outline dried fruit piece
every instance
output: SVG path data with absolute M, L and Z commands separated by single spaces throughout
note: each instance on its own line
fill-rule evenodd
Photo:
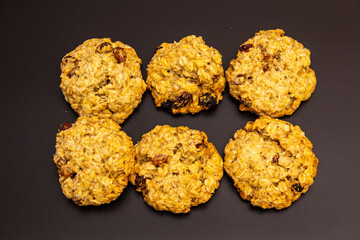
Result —
M 156 155 L 155 156 L 150 158 L 151 162 L 156 166 L 158 166 L 163 163 L 166 163 L 169 157 L 168 155 L 160 154 Z
M 277 164 L 278 164 L 279 160 L 279 155 L 280 154 L 276 153 L 273 158 L 272 161 L 272 163 Z
M 245 44 L 240 46 L 240 51 L 243 52 L 249 52 L 249 49 L 254 47 L 253 44 Z
M 213 75 L 212 79 L 214 83 L 218 82 L 218 81 L 220 77 L 220 75 Z
M 194 146 L 198 149 L 204 146 L 205 146 L 205 140 L 203 137 L 202 142 L 194 144 L 196 145 Z
M 191 104 L 192 100 L 192 94 L 186 91 L 184 91 L 175 101 L 173 104 L 172 108 L 177 109 L 188 105 Z
M 161 103 L 161 107 L 170 112 L 171 112 L 172 107 L 173 105 L 173 101 L 169 100 L 168 100 L 165 102 Z
M 267 65 L 263 66 L 263 71 L 266 72 L 270 70 L 268 63 Z
M 293 184 L 292 187 L 293 188 L 298 192 L 302 192 L 303 188 L 299 183 L 295 183 L 297 184 Z
M 146 188 L 146 179 L 142 176 L 136 175 L 135 184 L 137 186 L 138 190 L 142 190 Z
M 97 47 L 95 51 L 97 53 L 107 53 L 112 51 L 113 50 L 112 47 L 111 43 L 107 42 L 104 42 L 99 45 Z
M 217 101 L 216 96 L 212 96 L 210 93 L 207 93 L 203 94 L 203 95 L 199 97 L 199 104 L 205 106 L 206 108 L 210 108 L 215 106 L 217 103 Z
M 114 56 L 118 63 L 125 62 L 127 57 L 126 53 L 124 49 L 120 47 L 117 47 L 113 49 L 113 52 Z
M 58 169 L 58 174 L 63 176 L 66 177 L 70 177 L 72 176 L 74 172 L 68 167 L 62 167 Z
M 79 66 L 78 64 L 79 60 L 76 58 L 70 55 L 68 55 L 64 57 L 62 63 L 61 62 L 61 67 L 66 75 L 66 76 L 70 78 L 71 77 L 74 75 L 76 75 L 75 71 L 77 70 Z
M 247 79 L 246 76 L 246 74 L 238 74 L 235 79 L 230 83 L 233 85 L 241 85 L 245 83 Z
M 94 92 L 97 92 L 105 86 L 111 83 L 110 79 L 106 79 L 106 80 L 101 82 L 93 88 Z
M 58 132 L 61 132 L 68 129 L 72 127 L 72 124 L 68 122 L 64 122 L 66 123 L 62 124 L 58 130 Z
M 203 146 L 203 143 L 198 143 L 194 145 L 196 146 L 195 147 L 198 149 L 202 146 Z
M 73 200 L 76 204 L 80 206 L 83 205 L 84 202 L 83 199 L 80 198 L 75 196 L 73 199 Z
M 263 57 L 263 61 L 269 61 L 270 57 L 270 55 L 266 53 L 265 53 Z
M 68 55 L 64 57 L 61 64 L 61 67 L 63 67 L 67 64 L 71 64 L 76 65 L 78 63 L 78 59 L 70 55 Z
M 240 99 L 241 104 L 242 104 L 246 107 L 250 107 L 251 105 L 251 101 L 249 99 L 245 99 L 241 98 Z

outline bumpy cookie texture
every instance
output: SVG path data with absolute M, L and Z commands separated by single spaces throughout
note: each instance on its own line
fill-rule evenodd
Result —
M 142 77 L 140 68 L 141 62 L 133 48 L 118 41 L 113 43 L 108 37 L 101 39 L 91 39 L 86 41 L 64 57 L 61 64 L 61 88 L 66 100 L 70 103 L 72 108 L 81 116 L 96 116 L 100 118 L 110 118 L 120 124 L 131 114 L 141 101 L 142 95 L 146 89 L 146 85 Z
M 244 129 L 239 130 L 235 133 L 234 138 L 230 140 L 225 149 L 225 158 L 224 167 L 229 176 L 234 180 L 234 184 L 243 199 L 251 201 L 251 204 L 263 208 L 271 208 L 282 209 L 288 207 L 304 193 L 307 192 L 308 188 L 312 185 L 317 172 L 318 160 L 312 151 L 312 144 L 298 126 L 294 126 L 287 122 L 269 117 L 264 116 L 259 118 L 254 122 L 249 122 Z
M 261 31 L 242 45 L 241 45 L 236 58 L 230 62 L 230 66 L 226 72 L 226 77 L 229 84 L 230 94 L 235 98 L 240 101 L 240 111 L 250 111 L 258 115 L 265 115 L 273 117 L 280 117 L 286 115 L 291 115 L 299 106 L 301 102 L 306 100 L 310 97 L 314 90 L 316 85 L 316 79 L 314 71 L 310 67 L 310 51 L 300 43 L 293 39 L 284 35 L 284 31 L 279 29 L 274 30 Z
M 110 202 L 118 198 L 128 183 L 129 175 L 133 173 L 135 160 L 133 143 L 130 137 L 120 130 L 120 126 L 110 119 L 99 119 L 95 117 L 90 118 L 86 117 L 80 117 L 74 124 L 66 123 L 61 126 L 57 135 L 56 142 L 56 152 L 53 159 L 58 168 L 59 180 L 64 194 L 67 198 L 71 199 L 77 204 L 81 206 L 86 205 L 99 205 Z
M 222 98 L 222 93 L 224 90 L 226 82 L 222 65 L 222 57 L 219 52 L 215 49 L 206 45 L 202 38 L 191 35 L 182 39 L 178 42 L 161 44 L 157 49 L 147 68 L 148 77 L 146 81 L 154 99 L 157 107 L 162 107 L 174 114 L 196 113 L 202 110 L 211 108 L 217 105 Z
M 133 184 L 137 186 L 137 191 L 142 192 L 146 202 L 157 210 L 161 210 L 170 211 L 174 213 L 184 213 L 189 212 L 191 207 L 205 202 L 209 200 L 214 192 L 218 187 L 223 174 L 223 161 L 213 144 L 209 142 L 205 133 L 185 127 L 171 127 L 166 125 L 164 126 L 157 126 L 149 132 L 143 135 L 141 141 L 135 145 L 135 154 L 136 158 L 135 169 L 135 174 L 131 175 L 130 180 Z

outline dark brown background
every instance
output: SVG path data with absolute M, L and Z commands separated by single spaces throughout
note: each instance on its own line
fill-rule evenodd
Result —
M 0 239 L 224 239 L 359 239 L 360 205 L 359 177 L 360 173 L 359 80 L 359 1 L 145 1 L 82 1 L 7 1 L 0 4 L 0 28 L 2 33 L 0 54 L 2 100 L 1 105 L 1 166 L 0 170 L 1 200 Z M 95 37 L 109 37 L 131 45 L 143 61 L 143 75 L 156 47 L 163 42 L 174 42 L 189 34 L 202 35 L 207 44 L 219 50 L 222 55 L 225 70 L 236 53 L 239 45 L 260 30 L 280 28 L 311 50 L 312 67 L 316 73 L 318 84 L 313 96 L 291 116 L 282 118 L 301 127 L 314 145 L 314 151 L 320 162 L 315 182 L 308 192 L 286 210 L 278 211 L 255 208 L 240 198 L 228 176 L 224 175 L 219 188 L 206 204 L 193 208 L 189 214 L 178 215 L 155 211 L 144 202 L 142 196 L 130 185 L 114 203 L 98 207 L 79 207 L 65 198 L 61 191 L 55 166 L 52 161 L 57 130 L 60 124 L 66 121 L 74 122 L 77 116 L 64 99 L 59 87 L 60 61 L 63 56 L 87 39 Z M 122 125 L 123 129 L 136 143 L 142 135 L 159 124 L 182 125 L 205 131 L 222 156 L 224 147 L 235 131 L 257 117 L 253 114 L 240 112 L 236 101 L 232 99 L 226 89 L 223 100 L 217 108 L 194 115 L 174 116 L 155 108 L 149 91 L 143 97 L 143 101 L 131 117 Z

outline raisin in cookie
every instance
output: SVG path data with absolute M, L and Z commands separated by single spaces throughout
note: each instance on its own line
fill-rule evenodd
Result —
M 214 192 L 218 187 L 223 174 L 223 161 L 213 144 L 209 142 L 205 133 L 197 130 L 193 130 L 186 127 L 171 127 L 166 125 L 164 126 L 157 126 L 149 132 L 143 135 L 141 141 L 135 145 L 135 174 L 130 176 L 130 180 L 143 195 L 146 202 L 157 210 L 163 210 L 170 211 L 174 213 L 184 213 L 189 212 L 191 207 L 205 202 L 209 200 Z
M 287 122 L 266 116 L 258 118 L 255 122 L 250 122 L 245 126 L 244 130 L 239 130 L 235 133 L 234 138 L 230 140 L 225 149 L 225 158 L 224 167 L 229 176 L 234 180 L 234 184 L 243 199 L 251 201 L 251 204 L 263 208 L 271 208 L 282 209 L 288 207 L 304 193 L 307 192 L 308 188 L 312 185 L 317 172 L 318 160 L 312 151 L 312 144 L 298 126 L 294 126 Z
M 226 82 L 222 65 L 222 57 L 216 49 L 207 46 L 201 37 L 191 35 L 171 44 L 165 42 L 159 46 L 147 68 L 148 75 L 146 81 L 154 99 L 157 107 L 162 107 L 174 114 L 196 113 L 202 110 L 216 106 L 222 98 L 222 93 L 224 90 Z
M 241 45 L 236 58 L 230 62 L 230 66 L 226 72 L 226 77 L 229 84 L 230 94 L 235 98 L 240 101 L 240 111 L 250 111 L 258 115 L 265 115 L 273 117 L 280 117 L 284 115 L 291 115 L 299 106 L 301 102 L 306 100 L 310 97 L 314 90 L 316 85 L 316 79 L 314 71 L 310 67 L 310 51 L 300 43 L 290 37 L 284 36 L 284 30 L 275 30 L 261 31 L 242 45 Z
M 81 206 L 86 205 L 100 205 L 117 199 L 127 185 L 129 175 L 133 173 L 135 160 L 133 143 L 130 137 L 120 130 L 120 126 L 110 119 L 99 119 L 95 117 L 90 118 L 86 117 L 79 117 L 75 124 L 66 123 L 61 126 L 57 135 L 56 142 L 56 152 L 53 159 L 58 168 L 59 180 L 64 194 L 67 198 L 71 199 L 77 204 Z
M 141 101 L 142 95 L 146 89 L 146 85 L 142 77 L 140 68 L 141 62 L 133 48 L 120 42 L 113 42 L 107 37 L 102 39 L 91 39 L 86 41 L 64 57 L 61 64 L 61 88 L 66 100 L 70 103 L 72 108 L 81 116 L 96 116 L 100 118 L 110 118 L 120 124 L 131 114 Z

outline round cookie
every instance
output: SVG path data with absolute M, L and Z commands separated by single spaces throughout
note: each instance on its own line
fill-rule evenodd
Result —
M 127 185 L 129 175 L 133 173 L 135 160 L 133 142 L 124 132 L 120 130 L 120 126 L 110 119 L 99 119 L 95 117 L 90 118 L 86 117 L 79 117 L 74 124 L 68 123 L 63 124 L 60 128 L 56 138 L 56 152 L 53 159 L 58 168 L 59 180 L 64 195 L 80 206 L 87 205 L 99 205 L 110 202 L 117 199 Z
M 232 60 L 226 73 L 226 77 L 229 84 L 230 94 L 240 102 L 239 110 L 244 111 L 250 111 L 260 116 L 265 115 L 273 117 L 280 117 L 286 115 L 291 115 L 299 106 L 301 102 L 306 100 L 310 97 L 314 90 L 316 85 L 316 79 L 314 71 L 310 67 L 310 51 L 300 43 L 293 39 L 284 35 L 284 31 L 279 29 L 274 30 L 261 31 L 242 45 L 241 45 L 236 58 Z
M 172 127 L 166 125 L 162 126 L 157 126 L 149 132 L 143 135 L 141 141 L 135 145 L 135 174 L 130 176 L 130 181 L 137 187 L 137 191 L 142 192 L 145 201 L 157 210 L 161 210 L 170 211 L 174 213 L 184 213 L 189 212 L 191 207 L 208 201 L 214 192 L 218 187 L 223 174 L 223 161 L 213 144 L 209 142 L 205 133 L 197 130 L 193 130 L 186 127 Z
M 206 45 L 202 38 L 191 35 L 171 44 L 167 43 L 161 44 L 157 49 L 147 68 L 147 78 L 146 82 L 151 92 L 157 107 L 161 107 L 175 114 L 197 113 L 202 110 L 211 108 L 217 105 L 222 98 L 222 93 L 224 90 L 226 82 L 222 65 L 222 57 L 219 52 L 215 49 Z
M 146 85 L 142 77 L 140 68 L 141 62 L 133 48 L 118 41 L 113 43 L 108 37 L 101 39 L 91 39 L 86 41 L 64 57 L 61 63 L 61 88 L 66 100 L 70 103 L 72 108 L 81 116 L 96 116 L 100 118 L 110 118 L 120 124 L 131 114 L 141 101 L 142 95 L 146 89 Z
M 304 193 L 307 192 L 308 188 L 312 185 L 317 172 L 318 160 L 312 151 L 312 144 L 302 131 L 298 126 L 294 126 L 287 122 L 266 116 L 262 116 L 254 122 L 249 122 L 242 131 L 242 128 L 236 132 L 233 139 L 230 140 L 225 149 L 225 156 L 224 167 L 229 176 L 233 179 L 235 186 L 243 199 L 251 201 L 251 204 L 265 209 L 270 208 L 282 209 L 288 207 Z

